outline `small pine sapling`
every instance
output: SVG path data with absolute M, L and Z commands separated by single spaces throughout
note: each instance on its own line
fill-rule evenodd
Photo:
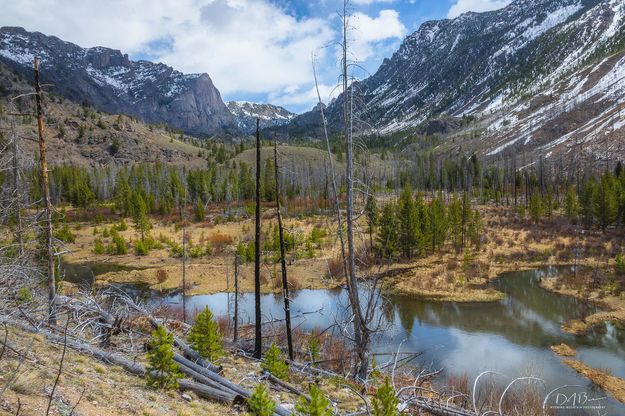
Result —
M 312 383 L 309 387 L 310 402 L 304 397 L 300 397 L 295 406 L 295 416 L 332 416 L 333 412 L 329 401 L 323 394 L 316 384 Z
M 259 383 L 254 392 L 250 397 L 247 402 L 250 412 L 250 416 L 272 416 L 276 405 L 274 401 L 271 398 L 264 385 Z
M 262 369 L 270 373 L 279 379 L 284 380 L 288 380 L 288 366 L 282 357 L 281 352 L 274 342 L 267 351 L 261 365 Z
M 372 401 L 372 409 L 371 416 L 400 416 L 403 414 L 398 410 L 399 401 L 396 396 L 394 388 L 391 385 L 387 377 L 382 385 L 378 389 Z
M 163 389 L 177 388 L 178 384 L 178 380 L 181 376 L 178 371 L 180 367 L 174 362 L 173 336 L 166 331 L 163 327 L 159 326 L 152 334 L 147 355 L 148 360 L 147 377 L 147 385 L 153 387 Z
M 190 332 L 189 338 L 194 349 L 203 357 L 210 361 L 215 361 L 224 355 L 223 342 L 222 335 L 219 328 L 218 323 L 214 320 L 213 315 L 209 308 L 205 307 L 197 316 Z

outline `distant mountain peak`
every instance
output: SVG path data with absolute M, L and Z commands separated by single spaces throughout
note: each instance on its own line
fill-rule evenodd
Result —
M 242 132 L 249 134 L 254 132 L 256 127 L 256 118 L 260 119 L 260 125 L 261 129 L 289 124 L 288 123 L 297 115 L 279 106 L 265 103 L 258 103 L 247 101 L 229 101 L 226 105 L 237 121 L 237 125 Z
M 54 92 L 82 103 L 88 103 L 103 111 L 132 115 L 148 123 L 164 123 L 173 128 L 197 135 L 206 135 L 236 130 L 235 121 L 222 100 L 220 94 L 208 74 L 184 74 L 163 63 L 155 63 L 145 60 L 133 61 L 119 50 L 103 47 L 84 48 L 53 36 L 47 36 L 38 32 L 30 32 L 18 27 L 1 27 L 0 32 L 0 59 L 15 69 L 25 74 L 29 72 L 35 55 L 41 59 L 42 78 L 54 84 Z

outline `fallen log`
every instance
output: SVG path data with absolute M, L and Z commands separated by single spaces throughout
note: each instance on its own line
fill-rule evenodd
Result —
M 270 373 L 265 371 L 263 373 L 269 382 L 278 386 L 298 396 L 303 397 L 309 402 L 311 401 L 310 396 L 302 392 L 294 386 L 276 377 Z

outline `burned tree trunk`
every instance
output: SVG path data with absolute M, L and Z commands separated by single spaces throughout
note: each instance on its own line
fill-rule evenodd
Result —
M 254 272 L 255 294 L 255 339 L 254 358 L 261 358 L 262 353 L 261 308 L 260 267 L 261 219 L 260 194 L 261 168 L 261 151 L 260 132 L 259 127 L 260 119 L 257 118 L 256 123 L 256 182 L 255 197 L 256 201 L 255 214 L 255 268 Z
M 34 60 L 34 75 L 36 106 L 37 123 L 39 140 L 39 147 L 40 157 L 39 162 L 43 204 L 44 204 L 44 219 L 45 223 L 44 230 L 45 247 L 47 255 L 47 273 L 49 321 L 50 325 L 56 325 L 56 309 L 55 304 L 56 290 L 55 267 L 55 255 L 53 242 L 52 217 L 52 207 L 50 194 L 46 147 L 44 132 L 44 127 L 42 101 L 42 93 L 39 78 L 39 61 L 36 57 Z
M 286 266 L 284 237 L 283 230 L 283 226 L 280 205 L 280 192 L 278 160 L 277 151 L 277 140 L 274 132 L 274 163 L 275 173 L 276 199 L 277 215 L 279 231 L 280 256 L 281 268 L 281 272 L 283 291 L 285 315 L 286 331 L 289 359 L 293 361 L 294 357 L 291 328 L 291 323 L 290 304 L 288 283 Z

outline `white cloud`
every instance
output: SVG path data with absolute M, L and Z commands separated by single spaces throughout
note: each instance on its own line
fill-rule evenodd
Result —
M 394 0 L 352 0 L 351 3 L 359 5 L 370 5 L 376 3 L 392 3 L 396 1 Z
M 377 47 L 379 43 L 391 39 L 400 39 L 406 34 L 406 29 L 399 18 L 399 14 L 396 10 L 388 9 L 380 11 L 378 17 L 371 17 L 361 12 L 357 12 L 352 15 L 349 23 L 352 29 L 348 37 L 348 42 L 350 53 L 355 61 L 365 61 L 374 55 L 377 51 Z
M 80 1 L 60 0 L 21 0 L 3 2 L 0 25 L 22 26 L 31 31 L 39 31 L 85 47 L 104 46 L 119 49 L 135 57 L 143 57 L 162 62 L 186 73 L 207 72 L 223 95 L 229 98 L 248 95 L 263 95 L 278 100 L 277 104 L 314 105 L 317 100 L 310 87 L 312 83 L 311 54 L 314 50 L 320 66 L 335 70 L 335 55 L 326 51 L 339 35 L 337 21 L 332 18 L 297 17 L 268 0 L 84 0 Z M 380 51 L 379 44 L 385 40 L 402 37 L 406 30 L 399 20 L 399 14 L 393 10 L 382 10 L 375 18 L 357 11 L 352 18 L 352 52 L 360 60 L 366 60 Z M 353 0 L 360 4 L 392 0 Z M 334 82 L 334 74 L 325 78 L 326 83 Z
M 508 5 L 513 0 L 457 0 L 455 4 L 451 7 L 447 15 L 448 18 L 454 18 L 458 16 L 463 13 L 470 11 L 477 12 L 482 12 L 494 10 L 502 8 Z

